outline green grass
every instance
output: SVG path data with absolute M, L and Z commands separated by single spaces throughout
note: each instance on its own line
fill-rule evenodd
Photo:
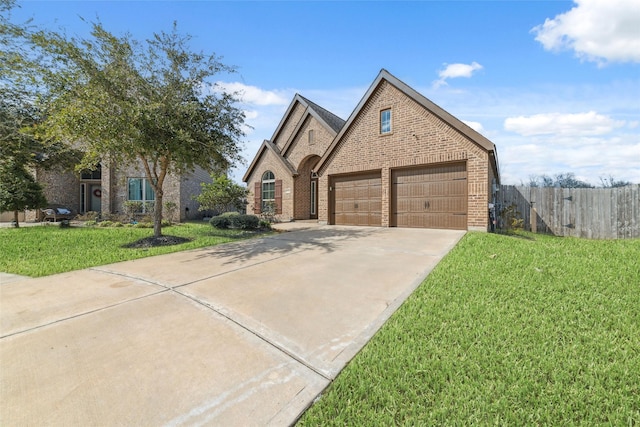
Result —
M 299 425 L 589 425 L 640 425 L 640 240 L 598 241 L 527 234 L 516 237 L 492 234 L 468 233 L 327 389 L 323 395 L 299 420 Z
M 190 242 L 178 245 L 140 249 L 123 248 L 122 246 L 153 235 L 153 229 L 137 228 L 109 228 L 79 227 L 61 228 L 55 225 L 44 226 L 0 229 L 0 271 L 27 276 L 36 277 L 112 263 L 219 244 L 255 236 L 257 232 L 249 232 L 237 230 L 218 230 L 205 223 L 187 223 L 163 228 L 163 234 L 191 238 Z

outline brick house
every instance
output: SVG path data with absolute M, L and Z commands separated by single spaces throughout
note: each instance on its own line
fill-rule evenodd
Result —
M 111 168 L 100 165 L 97 170 L 79 174 L 72 172 L 36 170 L 34 174 L 37 181 L 43 185 L 45 197 L 50 205 L 61 206 L 71 209 L 74 214 L 83 214 L 90 211 L 99 212 L 103 214 L 113 214 L 124 213 L 124 203 L 127 201 L 154 202 L 155 198 L 154 192 L 145 177 L 145 173 L 142 167 L 127 167 Z M 191 197 L 200 193 L 200 182 L 211 182 L 211 176 L 199 167 L 193 173 L 180 176 L 169 174 L 165 180 L 163 203 L 172 202 L 177 205 L 172 220 L 179 221 L 200 216 L 198 210 L 199 204 Z M 27 211 L 25 218 L 28 221 L 38 220 L 39 213 L 34 211 Z M 163 215 L 167 216 L 166 207 Z
M 247 212 L 259 214 L 272 208 L 280 221 L 316 219 L 322 224 L 441 228 L 486 231 L 489 227 L 489 204 L 494 201 L 493 187 L 500 182 L 495 144 L 383 69 L 369 88 L 346 122 L 300 95 L 295 96 L 269 141 L 264 141 L 243 178 L 251 192 Z

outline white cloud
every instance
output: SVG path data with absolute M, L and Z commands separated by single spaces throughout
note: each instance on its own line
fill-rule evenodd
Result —
M 474 130 L 482 134 L 482 133 L 486 132 L 485 131 L 481 123 L 476 121 L 469 121 L 463 120 L 461 121 Z
M 549 134 L 578 136 L 581 135 L 603 135 L 611 132 L 616 128 L 624 126 L 625 122 L 620 120 L 615 120 L 608 116 L 591 111 L 584 113 L 568 114 L 552 113 L 538 114 L 530 116 L 507 117 L 504 122 L 504 129 L 525 136 L 542 135 Z
M 502 182 L 512 184 L 526 182 L 531 175 L 573 172 L 579 179 L 598 185 L 600 176 L 612 175 L 617 179 L 640 183 L 640 118 L 637 107 L 638 91 L 638 79 L 603 84 L 530 86 L 526 88 L 495 88 L 487 89 L 469 88 L 463 93 L 426 87 L 416 89 L 457 117 L 465 119 L 464 123 L 488 137 L 497 146 Z M 327 90 L 289 88 L 270 91 L 287 100 L 280 105 L 242 105 L 247 115 L 247 124 L 254 128 L 246 136 L 243 154 L 247 162 L 232 173 L 238 183 L 263 140 L 271 137 L 296 91 L 346 120 L 368 87 L 351 87 Z M 541 110 L 556 112 L 540 114 Z
M 241 102 L 245 104 L 264 106 L 273 105 L 286 105 L 291 101 L 285 95 L 287 91 L 274 91 L 264 90 L 255 86 L 248 85 L 238 82 L 222 82 L 220 81 L 216 83 L 216 89 L 239 94 Z
M 447 85 L 447 79 L 464 77 L 469 79 L 473 74 L 474 72 L 479 70 L 484 67 L 475 61 L 470 64 L 457 63 L 453 64 L 443 64 L 447 66 L 438 73 L 440 78 L 433 83 L 433 87 L 437 88 L 444 85 Z
M 528 177 L 545 174 L 552 176 L 559 173 L 574 172 L 579 179 L 595 185 L 600 184 L 599 177 L 612 175 L 617 179 L 628 181 L 635 183 L 640 183 L 640 159 L 640 145 L 636 135 L 623 135 L 610 138 L 596 138 L 590 139 L 588 144 L 577 144 L 566 139 L 549 136 L 527 139 L 523 144 L 498 144 L 501 166 L 501 177 L 503 182 L 509 184 L 528 183 Z
M 640 6 L 637 0 L 575 0 L 576 5 L 570 10 L 551 19 L 547 18 L 544 23 L 533 28 L 531 32 L 537 35 L 535 39 L 541 43 L 545 49 L 550 51 L 573 50 L 579 58 L 599 63 L 612 62 L 640 62 Z

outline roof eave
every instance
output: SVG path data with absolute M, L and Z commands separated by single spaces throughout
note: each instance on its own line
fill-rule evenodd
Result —
M 298 173 L 289 162 L 284 159 L 280 153 L 275 145 L 268 140 L 264 140 L 253 160 L 243 177 L 243 182 L 248 183 L 249 178 L 258 164 L 260 159 L 266 150 L 272 151 L 276 157 L 282 164 L 291 174 L 293 176 L 297 176 Z

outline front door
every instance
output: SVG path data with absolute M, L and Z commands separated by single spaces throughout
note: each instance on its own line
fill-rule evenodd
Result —
M 90 184 L 89 203 L 89 211 L 100 212 L 101 210 L 101 184 Z

